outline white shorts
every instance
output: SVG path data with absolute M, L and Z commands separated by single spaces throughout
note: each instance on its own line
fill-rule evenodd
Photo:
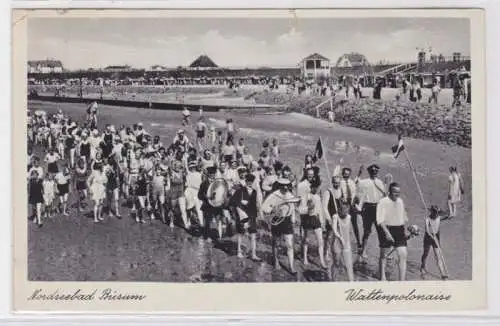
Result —
M 51 205 L 55 199 L 55 194 L 44 194 L 43 196 L 45 206 L 46 205 Z
M 191 188 L 187 188 L 184 193 L 186 201 L 186 209 L 189 209 L 187 210 L 194 208 L 199 200 L 198 197 L 198 190 Z

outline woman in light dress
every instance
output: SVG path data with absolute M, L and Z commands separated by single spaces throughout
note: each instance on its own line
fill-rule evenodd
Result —
M 51 218 L 53 213 L 54 215 L 54 202 L 56 195 L 56 184 L 54 178 L 54 174 L 52 173 L 48 173 L 46 179 L 43 180 L 43 196 L 45 208 L 45 214 L 47 218 Z
M 102 209 L 104 200 L 106 197 L 106 191 L 107 177 L 103 170 L 103 165 L 99 163 L 94 165 L 94 169 L 88 180 L 89 188 L 91 192 L 91 198 L 94 202 L 94 222 L 97 223 L 104 220 L 101 215 L 102 215 Z
M 454 218 L 456 215 L 457 204 L 462 200 L 462 196 L 464 192 L 463 187 L 463 182 L 461 174 L 458 172 L 456 167 L 453 166 L 449 168 L 450 174 L 448 178 L 449 189 L 448 192 L 448 197 L 449 219 Z

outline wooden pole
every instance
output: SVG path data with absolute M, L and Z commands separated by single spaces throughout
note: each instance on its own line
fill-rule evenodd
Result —
M 326 156 L 326 151 L 323 145 L 323 140 L 320 135 L 321 146 L 322 144 L 323 158 L 330 186 L 333 192 L 333 188 L 332 177 L 328 166 L 328 162 Z M 332 229 L 339 227 L 338 228 L 339 237 L 341 241 L 341 244 L 345 242 L 340 225 L 333 225 L 333 218 L 332 220 Z M 336 201 L 335 195 L 332 193 L 333 201 L 336 213 L 339 215 L 338 207 Z M 348 267 L 344 259 L 343 252 L 343 249 L 342 251 L 341 255 L 341 261 L 342 261 L 345 268 L 347 269 Z M 335 240 L 332 244 L 332 246 L 331 250 L 334 250 Z M 335 233 L 331 236 L 335 237 Z M 328 214 L 330 213 L 328 212 L 324 212 Z M 325 244 L 325 249 L 326 247 L 326 242 Z M 342 249 L 344 248 L 342 244 Z
M 332 177 L 328 166 L 328 162 L 326 156 L 326 151 L 323 145 L 323 140 L 320 135 L 320 140 L 322 147 L 324 164 L 326 169 L 327 177 L 329 181 L 330 188 L 333 190 L 333 188 Z M 334 194 L 332 192 L 333 201 L 337 214 L 339 213 Z M 339 226 L 339 233 L 341 233 L 341 228 Z M 343 238 L 342 234 L 340 234 L 342 240 L 343 242 Z M 332 227 L 337 227 L 336 225 L 332 225 Z
M 329 98 L 325 100 L 320 103 L 315 107 L 317 118 L 320 118 L 319 109 L 320 107 L 329 101 L 331 102 L 332 101 L 332 97 L 329 97 Z M 332 104 L 330 104 L 331 106 L 332 108 Z
M 414 180 L 421 199 L 423 205 L 426 211 L 427 211 L 427 205 L 424 198 L 423 193 L 422 191 L 416 175 L 416 171 L 410 158 L 408 154 L 407 148 L 406 147 L 403 151 L 405 154 L 406 158 L 408 162 L 413 175 Z
M 420 185 L 416 176 L 416 171 L 410 158 L 407 151 L 406 147 L 403 151 L 410 166 L 417 188 L 418 191 L 421 198 L 422 203 L 425 209 L 426 214 L 427 212 L 427 205 L 424 198 Z M 438 241 L 435 237 L 432 236 L 433 239 L 437 246 L 437 253 L 440 259 L 442 260 L 445 276 L 448 276 L 448 272 L 443 252 Z

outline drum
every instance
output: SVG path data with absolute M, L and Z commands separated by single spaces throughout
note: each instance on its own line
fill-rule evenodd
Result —
M 280 224 L 284 221 L 286 217 L 291 215 L 292 213 L 291 205 L 288 204 L 290 203 L 283 203 L 279 205 L 275 207 L 275 208 L 271 214 L 272 214 L 270 221 L 270 222 L 272 226 L 276 226 Z
M 223 206 L 227 203 L 228 199 L 229 188 L 227 182 L 223 179 L 215 179 L 209 186 L 207 190 L 207 196 L 209 204 L 214 208 L 218 208 Z
M 282 198 L 281 202 L 280 202 L 275 205 L 270 213 L 265 215 L 265 218 L 269 221 L 272 226 L 276 226 L 280 224 L 284 221 L 286 217 L 290 216 L 293 212 L 294 206 L 289 204 L 297 204 L 301 201 L 301 197 L 294 197 L 288 199 Z M 275 200 L 274 195 L 272 195 L 267 197 L 262 206 L 266 205 L 266 200 Z

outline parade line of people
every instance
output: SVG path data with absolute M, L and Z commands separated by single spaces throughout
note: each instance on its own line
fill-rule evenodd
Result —
M 42 111 L 28 112 L 28 197 L 34 223 L 41 227 L 44 221 L 60 214 L 69 216 L 68 207 L 76 207 L 79 215 L 84 214 L 89 202 L 93 204 L 93 222 L 99 223 L 105 220 L 104 216 L 121 219 L 122 208 L 126 205 L 137 223 L 159 220 L 173 228 L 175 224 L 187 229 L 196 230 L 208 241 L 216 230 L 215 241 L 227 235 L 230 228 L 237 231 L 237 256 L 244 259 L 242 243 L 246 236 L 250 237 L 251 249 L 250 258 L 255 261 L 262 261 L 257 254 L 257 230 L 262 219 L 271 230 L 274 267 L 278 268 L 278 240 L 285 239 L 289 271 L 295 275 L 294 238 L 299 235 L 302 251 L 301 255 L 304 265 L 308 265 L 308 244 L 312 235 L 317 239 L 319 263 L 322 268 L 327 269 L 327 260 L 341 261 L 350 282 L 355 280 L 353 262 L 367 263 L 367 245 L 374 225 L 380 246 L 379 269 L 381 280 L 386 280 L 386 261 L 394 251 L 398 258 L 399 280 L 406 280 L 407 262 L 408 219 L 403 201 L 400 197 L 401 186 L 391 180 L 381 180 L 378 176 L 380 168 L 375 163 L 367 167 L 368 177 L 362 178 L 365 169 L 362 165 L 356 175 L 340 159 L 327 183 L 321 180 L 317 154 L 306 154 L 302 176 L 299 180 L 282 160 L 277 139 L 264 140 L 259 157 L 254 157 L 245 145 L 245 139 L 237 137 L 237 129 L 232 119 L 228 119 L 225 133 L 208 127 L 201 112 L 194 126 L 196 140 L 190 140 L 183 129 L 178 130 L 171 144 L 162 144 L 158 135 L 152 136 L 144 128 L 142 123 L 117 128 L 108 124 L 100 132 L 97 123 L 97 103 L 89 105 L 86 118 L 79 122 L 69 118 L 60 110 L 52 116 Z M 426 274 L 426 258 L 433 247 L 443 279 L 447 277 L 443 264 L 436 249 L 440 249 L 439 243 L 440 211 L 433 206 L 425 224 L 424 250 L 421 265 L 421 274 Z M 449 218 L 454 217 L 463 192 L 461 175 L 453 167 L 449 181 Z M 182 125 L 189 125 L 189 115 L 184 111 Z M 74 193 L 75 202 L 69 202 L 69 193 Z M 362 219 L 362 231 L 358 226 L 358 219 Z M 351 243 L 355 243 L 358 248 L 351 248 Z M 299 232 L 294 231 L 298 224 Z

